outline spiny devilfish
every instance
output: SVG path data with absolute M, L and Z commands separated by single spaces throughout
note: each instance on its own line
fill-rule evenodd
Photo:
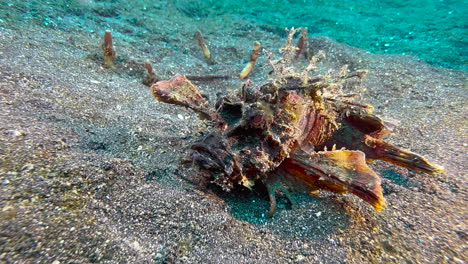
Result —
M 198 113 L 202 119 L 211 121 L 211 131 L 192 146 L 191 159 L 201 172 L 211 177 L 212 181 L 228 191 L 238 184 L 251 188 L 258 183 L 264 184 L 268 190 L 270 202 L 269 217 L 273 216 L 276 208 L 276 195 L 279 190 L 288 197 L 290 189 L 314 194 L 321 189 L 337 193 L 351 192 L 374 207 L 379 212 L 385 205 L 379 176 L 365 162 L 376 159 L 386 161 L 418 172 L 431 173 L 442 173 L 444 168 L 430 163 L 420 155 L 396 147 L 382 140 L 392 131 L 393 125 L 372 114 L 372 107 L 354 102 L 352 97 L 343 93 L 344 87 L 356 86 L 368 72 L 362 71 L 349 72 L 345 66 L 335 75 L 313 75 L 317 62 L 324 54 L 320 53 L 312 58 L 308 67 L 300 73 L 295 72 L 290 66 L 294 60 L 296 49 L 291 44 L 291 40 L 296 30 L 291 29 L 286 46 L 282 49 L 283 57 L 277 61 L 271 61 L 268 52 L 264 51 L 273 69 L 274 77 L 263 84 L 254 88 L 250 81 L 245 82 L 239 92 L 221 97 L 213 109 L 194 85 L 182 75 L 176 75 L 173 79 L 158 82 L 152 86 L 151 93 L 160 101 L 183 106 L 191 109 Z

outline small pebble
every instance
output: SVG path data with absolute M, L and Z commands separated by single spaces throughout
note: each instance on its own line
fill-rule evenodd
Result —
M 177 115 L 177 116 L 180 120 L 184 120 L 184 116 L 180 114 Z
M 321 216 L 322 212 L 319 212 L 315 213 L 316 216 L 319 217 Z
M 26 172 L 30 171 L 34 169 L 34 165 L 32 164 L 25 164 L 21 169 L 22 172 Z
M 305 260 L 305 256 L 304 256 L 300 254 L 298 256 L 297 254 L 295 261 L 297 262 L 301 262 Z
M 12 132 L 12 136 L 14 137 L 18 137 L 26 135 L 23 133 L 25 132 L 23 132 L 19 130 L 13 130 Z

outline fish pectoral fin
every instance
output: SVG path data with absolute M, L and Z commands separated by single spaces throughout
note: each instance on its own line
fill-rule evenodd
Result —
M 394 164 L 398 166 L 404 167 L 417 172 L 422 172 L 430 174 L 444 173 L 444 168 L 436 164 L 432 164 L 426 159 L 420 155 L 412 152 L 392 145 L 382 140 L 373 138 L 368 136 L 364 139 L 364 144 L 372 150 L 373 154 L 373 159 L 377 159 L 385 161 Z
M 287 159 L 282 163 L 277 173 L 281 180 L 293 188 L 309 193 L 314 192 L 321 189 L 337 193 L 343 193 L 350 192 L 359 197 L 379 211 L 385 206 L 385 202 L 382 191 L 380 177 L 367 165 L 364 153 L 360 151 L 340 150 L 324 151 L 310 154 L 300 151 L 296 151 Z

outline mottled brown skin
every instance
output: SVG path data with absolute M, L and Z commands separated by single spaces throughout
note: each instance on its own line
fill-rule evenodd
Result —
M 337 193 L 351 192 L 370 204 L 377 210 L 381 210 L 385 205 L 379 176 L 367 165 L 366 160 L 381 159 L 419 172 L 434 173 L 443 172 L 441 167 L 431 164 L 419 155 L 393 146 L 383 141 L 383 138 L 391 132 L 391 128 L 380 118 L 372 114 L 368 107 L 334 97 L 323 96 L 325 91 L 338 91 L 345 81 L 358 75 L 353 74 L 337 76 L 334 83 L 321 76 L 310 76 L 308 71 L 298 74 L 280 64 L 284 72 L 277 72 L 277 77 L 256 88 L 248 80 L 238 93 L 225 96 L 216 103 L 215 108 L 211 108 L 190 81 L 179 74 L 171 80 L 156 83 L 151 90 L 153 95 L 160 101 L 185 106 L 199 113 L 201 117 L 213 121 L 213 130 L 192 146 L 191 159 L 200 170 L 212 177 L 212 181 L 228 192 L 238 184 L 250 188 L 259 183 L 264 184 L 268 190 L 271 204 L 269 216 L 274 216 L 276 205 L 276 192 L 280 191 L 287 197 L 290 189 L 314 194 L 321 189 Z M 312 58 L 314 64 L 318 59 Z

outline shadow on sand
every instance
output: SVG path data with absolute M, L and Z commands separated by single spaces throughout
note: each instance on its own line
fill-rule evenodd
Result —
M 276 213 L 273 218 L 268 218 L 269 202 L 265 193 L 260 192 L 253 192 L 249 190 L 243 190 L 230 193 L 219 194 L 225 201 L 230 208 L 232 216 L 240 220 L 245 221 L 260 228 L 264 228 L 269 230 L 275 234 L 285 238 L 298 238 L 323 239 L 334 233 L 339 229 L 346 228 L 350 223 L 349 216 L 347 212 L 340 203 L 332 199 L 315 197 L 299 193 L 294 193 L 293 198 L 296 205 L 292 206 L 286 198 L 279 198 Z

